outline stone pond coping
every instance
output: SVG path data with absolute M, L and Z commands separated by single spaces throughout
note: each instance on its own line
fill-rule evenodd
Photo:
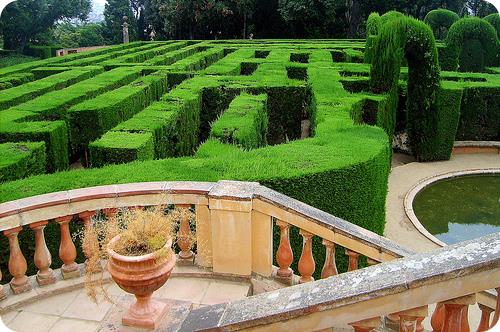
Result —
M 414 251 L 404 248 L 393 241 L 299 201 L 253 182 L 227 181 L 220 181 L 215 183 L 205 182 L 148 182 L 110 185 L 70 190 L 25 198 L 0 204 L 0 231 L 6 230 L 44 220 L 73 215 L 90 210 L 106 208 L 160 204 L 160 200 L 164 194 L 169 203 L 180 204 L 193 204 L 206 205 L 217 208 L 216 204 L 211 202 L 223 202 L 228 200 L 246 202 L 255 210 L 266 211 L 271 209 L 281 215 L 272 215 L 277 218 L 283 217 L 286 222 L 288 218 L 299 219 L 328 232 L 342 236 L 344 243 L 358 243 L 371 249 L 372 259 L 390 259 L 412 255 Z
M 498 287 L 500 278 L 500 234 L 492 234 L 487 236 L 438 249 L 433 251 L 379 264 L 317 281 L 277 290 L 257 295 L 234 302 L 195 309 L 186 318 L 180 331 L 210 330 L 221 330 L 228 331 L 246 328 L 257 330 L 290 331 L 290 319 L 294 328 L 302 330 L 317 330 L 338 324 L 352 322 L 353 318 L 360 320 L 375 317 L 392 312 L 396 312 L 447 300 L 479 292 L 486 288 Z
M 489 153 L 500 154 L 500 141 L 454 141 L 453 154 L 462 154 L 483 153 Z
M 450 172 L 426 178 L 417 183 L 413 188 L 409 190 L 404 199 L 404 209 L 407 216 L 418 231 L 427 238 L 441 247 L 448 245 L 440 240 L 429 232 L 420 222 L 413 209 L 413 202 L 419 192 L 432 185 L 440 181 L 457 177 L 470 175 L 489 174 L 500 174 L 500 168 L 493 168 L 491 169 L 475 169 L 459 171 Z

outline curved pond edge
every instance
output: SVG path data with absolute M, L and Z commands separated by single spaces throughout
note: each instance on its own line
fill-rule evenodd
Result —
M 500 154 L 500 141 L 455 141 L 453 149 L 452 154 L 466 154 L 487 153 Z
M 430 233 L 419 221 L 413 209 L 413 202 L 418 193 L 428 187 L 440 181 L 453 178 L 470 175 L 500 174 L 500 168 L 490 168 L 486 169 L 475 169 L 450 172 L 426 178 L 419 182 L 408 191 L 404 199 L 404 209 L 408 218 L 419 232 L 434 243 L 442 247 L 448 245 Z

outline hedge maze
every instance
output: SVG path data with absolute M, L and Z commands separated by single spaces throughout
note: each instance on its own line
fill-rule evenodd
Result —
M 334 40 L 191 41 L 138 42 L 8 67 L 0 70 L 0 194 L 2 201 L 70 188 L 137 181 L 178 180 L 212 181 L 230 179 L 258 181 L 265 185 L 379 233 L 383 232 L 385 199 L 390 161 L 392 136 L 399 131 L 409 131 L 413 153 L 421 160 L 440 160 L 449 158 L 454 139 L 499 139 L 500 69 L 493 65 L 490 53 L 481 73 L 441 71 L 442 55 L 429 27 L 396 13 L 381 15 L 371 14 L 369 22 L 370 37 L 366 40 Z M 470 33 L 454 27 L 460 20 L 449 27 L 448 39 L 454 39 L 452 61 L 460 61 L 460 53 Z M 490 23 L 478 33 L 486 45 L 492 41 Z M 70 171 L 79 162 L 83 167 Z M 401 31 L 397 39 L 391 31 Z

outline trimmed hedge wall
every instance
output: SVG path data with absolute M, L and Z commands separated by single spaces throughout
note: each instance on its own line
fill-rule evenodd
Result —
M 474 17 L 460 19 L 450 27 L 446 40 L 446 47 L 447 57 L 451 60 L 445 62 L 446 67 L 442 69 L 455 71 L 458 70 L 463 72 L 470 71 L 484 71 L 485 66 L 490 66 L 498 63 L 498 40 L 496 32 L 492 25 L 482 19 Z
M 235 144 L 245 149 L 252 149 L 261 147 L 267 145 L 268 119 L 266 103 L 267 99 L 267 95 L 251 95 L 243 93 L 235 98 L 231 103 L 229 107 L 211 127 L 210 136 L 217 139 L 223 143 Z
M 70 61 L 84 59 L 89 63 L 96 58 L 108 69 L 117 68 L 61 90 L 60 96 L 50 93 L 0 113 L 0 121 L 8 120 L 13 129 L 7 133 L 0 130 L 0 140 L 20 139 L 41 141 L 46 144 L 48 164 L 54 165 L 68 159 L 67 123 L 75 116 L 83 117 L 87 139 L 76 148 L 85 149 L 89 141 L 90 163 L 101 168 L 68 171 L 0 184 L 0 200 L 8 200 L 36 194 L 87 186 L 142 181 L 171 180 L 216 181 L 222 179 L 257 181 L 293 197 L 381 234 L 384 228 L 385 216 L 384 210 L 391 153 L 389 136 L 393 133 L 398 93 L 371 94 L 366 75 L 370 69 L 366 64 L 332 62 L 334 55 L 349 61 L 360 61 L 364 41 L 297 41 L 294 45 L 281 41 L 222 41 L 200 42 L 177 50 L 166 51 L 173 43 L 138 44 L 131 48 L 113 48 L 114 57 L 105 52 L 86 57 L 75 57 L 65 62 L 42 63 L 44 67 L 51 65 L 51 70 L 35 69 L 39 75 L 54 74 Z M 445 158 L 452 140 L 453 125 L 458 125 L 458 109 L 474 102 L 464 102 L 465 90 L 485 90 L 499 85 L 494 75 L 478 74 L 443 73 L 446 84 L 435 86 L 435 53 L 432 49 L 431 31 L 412 26 L 403 17 L 404 23 L 392 40 L 397 45 L 404 40 L 411 52 L 405 49 L 410 67 L 408 88 L 416 90 L 411 100 L 431 100 L 429 87 L 421 88 L 414 82 L 431 80 L 435 96 L 430 111 L 434 111 L 436 134 L 427 136 L 422 144 L 435 145 L 431 158 Z M 257 95 L 267 95 L 268 141 L 270 145 L 248 149 L 224 143 L 209 137 L 212 124 L 226 110 L 235 108 L 240 94 L 253 98 Z M 116 61 L 118 53 L 127 50 L 131 53 L 130 59 L 143 56 L 149 59 L 143 63 L 129 63 Z M 314 249 L 317 266 L 321 266 L 325 249 L 315 236 Z M 300 254 L 303 239 L 292 229 L 292 245 L 297 258 Z M 301 139 L 301 124 L 305 120 L 311 121 L 311 137 Z M 397 93 L 398 80 L 405 78 L 405 68 L 399 76 L 392 67 L 392 87 Z M 494 98 L 485 104 L 484 113 L 499 108 Z M 427 74 L 413 72 L 426 53 L 430 62 L 419 66 Z M 341 272 L 347 266 L 340 247 L 337 258 Z M 47 240 L 51 240 L 54 233 L 47 227 Z M 57 247 L 49 243 L 50 250 L 57 256 Z M 136 160 L 126 165 L 104 165 Z M 427 48 L 423 50 L 415 47 L 421 43 Z M 72 128 L 72 134 L 79 134 L 78 129 Z M 0 77 L 10 76 L 4 72 L 0 71 Z M 105 54 L 109 57 L 105 60 L 99 57 Z M 14 69 L 22 73 L 29 69 Z M 174 157 L 160 160 L 150 159 Z
M 432 11 L 428 12 L 423 21 L 430 26 L 436 39 L 443 40 L 446 36 L 448 31 L 452 24 L 460 19 L 458 15 L 454 12 L 449 10 L 439 8 L 441 9 L 430 10 Z
M 4 143 L 0 144 L 0 154 L 2 158 L 0 160 L 0 182 L 10 181 L 26 177 L 32 175 L 44 173 L 46 168 L 45 157 L 45 142 L 20 142 L 18 143 Z
M 397 109 L 398 83 L 400 72 L 401 60 L 403 56 L 408 60 L 408 87 L 407 97 L 408 119 L 407 127 L 411 148 L 417 160 L 424 161 L 444 159 L 434 143 L 439 138 L 436 103 L 436 94 L 440 85 L 440 75 L 435 40 L 429 26 L 420 21 L 411 18 L 393 19 L 383 25 L 375 49 L 371 71 L 371 87 L 374 92 L 389 92 L 392 106 L 390 111 L 393 115 L 387 117 L 390 121 L 393 129 L 395 124 L 395 114 Z
M 113 132 L 109 132 L 101 138 L 89 144 L 90 160 L 92 167 L 101 167 L 107 164 L 115 164 L 126 163 L 137 160 L 148 160 L 153 159 L 154 155 L 153 135 L 150 133 L 134 133 L 114 131 Z
M 3 90 L 11 88 L 15 86 L 21 85 L 25 83 L 30 82 L 35 78 L 33 74 L 31 73 L 16 73 L 18 74 L 14 74 L 0 78 L 0 91 Z
M 500 15 L 497 13 L 493 13 L 488 15 L 483 18 L 485 20 L 492 25 L 495 29 L 497 33 L 497 38 L 500 38 Z
M 456 136 L 456 140 L 471 140 L 500 141 L 500 87 L 475 87 L 470 84 L 463 89 L 463 97 L 461 101 L 461 108 L 458 130 Z
M 70 134 L 71 148 L 74 153 L 86 149 L 89 143 L 99 137 L 107 131 L 121 122 L 130 118 L 154 101 L 159 99 L 162 94 L 166 91 L 167 85 L 167 79 L 166 75 L 158 76 L 149 75 L 138 79 L 130 84 L 100 95 L 96 98 L 85 101 L 73 107 L 68 110 L 68 121 L 70 129 Z
M 47 92 L 55 90 L 59 90 L 83 80 L 87 79 L 98 73 L 104 71 L 96 67 L 87 69 L 81 68 L 66 71 L 35 81 L 31 82 L 9 89 L 9 92 L 0 94 L 0 110 L 3 110 L 29 100 L 30 100 Z

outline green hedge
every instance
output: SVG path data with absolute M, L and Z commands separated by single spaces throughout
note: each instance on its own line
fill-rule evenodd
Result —
M 42 142 L 19 142 L 17 143 L 4 143 L 0 144 L 0 154 L 2 157 L 0 160 L 0 182 L 10 181 L 26 177 L 32 175 L 44 173 L 46 169 L 45 156 L 45 144 Z
M 460 19 L 458 15 L 454 12 L 449 10 L 439 8 L 441 9 L 430 10 L 432 11 L 428 12 L 423 21 L 430 26 L 434 34 L 435 38 L 441 40 L 445 39 L 447 32 L 451 25 Z
M 3 110 L 39 96 L 50 91 L 59 90 L 83 80 L 87 79 L 100 72 L 103 70 L 94 67 L 90 69 L 80 68 L 62 72 L 36 81 L 31 82 L 9 89 L 9 92 L 0 94 L 0 110 Z
M 459 140 L 471 140 L 500 141 L 500 87 L 487 87 L 473 86 L 478 84 L 474 84 L 470 83 L 465 85 L 463 96 L 461 103 L 461 108 L 459 124 L 456 139 Z
M 128 120 L 115 127 L 110 131 L 103 135 L 102 139 L 107 139 L 107 136 L 115 132 L 121 132 L 122 137 L 126 137 L 126 133 L 149 133 L 152 137 L 154 152 L 150 159 L 156 158 L 157 159 L 176 156 L 189 155 L 193 154 L 198 144 L 200 122 L 201 94 L 197 91 L 192 91 L 181 86 L 164 96 L 161 101 L 155 102 Z M 101 142 L 101 147 L 106 148 L 105 144 Z M 115 146 L 114 150 L 120 149 Z M 105 161 L 100 164 L 106 163 Z
M 0 142 L 44 141 L 47 153 L 46 157 L 47 171 L 52 172 L 63 170 L 68 168 L 69 163 L 67 127 L 65 121 L 46 121 L 20 122 L 33 116 L 33 113 L 18 111 L 8 112 L 4 111 L 0 113 L 0 123 L 9 125 L 5 125 L 0 126 Z
M 498 63 L 498 40 L 496 32 L 492 25 L 486 21 L 476 17 L 462 18 L 456 22 L 450 27 L 446 40 L 446 51 L 450 59 L 449 66 L 442 69 L 455 71 L 458 70 L 463 72 L 470 71 L 484 71 L 486 66 L 494 65 Z
M 412 151 L 419 161 L 440 160 L 441 153 L 437 152 L 438 148 L 434 143 L 439 135 L 437 128 L 436 94 L 440 85 L 440 75 L 436 45 L 434 37 L 429 27 L 422 22 L 411 18 L 393 19 L 383 25 L 375 49 L 371 71 L 371 82 L 372 90 L 376 92 L 389 92 L 392 106 L 390 112 L 394 115 L 386 117 L 392 121 L 391 125 L 394 129 L 395 121 L 395 115 L 397 107 L 398 89 L 398 82 L 400 74 L 401 58 L 406 57 L 408 64 L 408 87 L 407 97 L 408 119 L 407 129 Z
M 25 54 L 31 56 L 43 59 L 47 59 L 56 56 L 56 52 L 58 49 L 62 49 L 63 47 L 59 45 L 42 46 L 32 45 L 28 45 L 24 51 Z
M 138 79 L 130 84 L 100 95 L 96 98 L 88 100 L 74 106 L 67 111 L 70 134 L 71 150 L 75 153 L 86 149 L 89 143 L 99 137 L 107 131 L 121 122 L 130 118 L 154 101 L 159 99 L 161 95 L 165 92 L 167 85 L 167 80 L 166 75 L 160 76 L 149 75 Z
M 266 103 L 267 99 L 267 95 L 252 95 L 243 93 L 235 98 L 231 103 L 228 108 L 212 126 L 210 136 L 224 143 L 235 144 L 246 149 L 252 149 L 261 147 L 267 145 L 268 119 Z
M 366 23 L 366 35 L 367 39 L 370 36 L 374 35 L 378 35 L 381 28 L 381 24 L 382 24 L 380 15 L 376 12 L 372 12 L 368 17 Z
M 107 164 L 113 164 L 128 163 L 137 160 L 149 160 L 154 158 L 154 150 L 153 137 L 151 133 L 137 133 L 113 131 L 106 133 L 106 135 L 99 139 L 89 144 L 90 160 L 91 167 L 101 167 Z
M 492 25 L 495 29 L 497 33 L 497 38 L 500 38 L 500 15 L 497 13 L 493 13 L 488 15 L 483 18 L 485 20 Z
M 201 106 L 198 111 L 208 123 L 210 118 L 215 119 L 241 91 L 268 94 L 269 124 L 279 124 L 270 137 L 275 137 L 280 144 L 249 150 L 242 150 L 237 147 L 210 140 L 201 145 L 194 157 L 173 158 L 132 163 L 125 165 L 113 165 L 95 169 L 75 170 L 51 175 L 37 176 L 0 185 L 0 196 L 3 201 L 32 194 L 101 184 L 156 180 L 189 180 L 216 181 L 222 179 L 257 181 L 293 197 L 381 234 L 385 224 L 385 214 L 384 210 L 389 168 L 390 149 L 388 137 L 383 129 L 366 125 L 356 125 L 351 118 L 351 110 L 363 97 L 345 91 L 340 81 L 340 69 L 333 66 L 330 52 L 319 50 L 311 52 L 308 67 L 308 83 L 287 79 L 286 68 L 290 53 L 286 51 L 272 51 L 268 57 L 269 62 L 261 64 L 253 75 L 233 77 L 229 82 L 227 77 L 200 76 L 185 82 L 166 95 L 197 92 L 201 97 Z M 300 124 L 305 114 L 312 121 L 313 137 L 300 140 Z M 314 249 L 318 266 L 322 266 L 322 247 L 319 243 Z M 301 243 L 301 238 L 292 240 L 299 256 Z M 23 187 L 25 191 L 12 190 L 10 186 Z
M 14 87 L 25 83 L 30 82 L 35 78 L 34 74 L 30 73 L 17 73 L 9 76 L 1 77 L 0 80 L 0 91 Z

